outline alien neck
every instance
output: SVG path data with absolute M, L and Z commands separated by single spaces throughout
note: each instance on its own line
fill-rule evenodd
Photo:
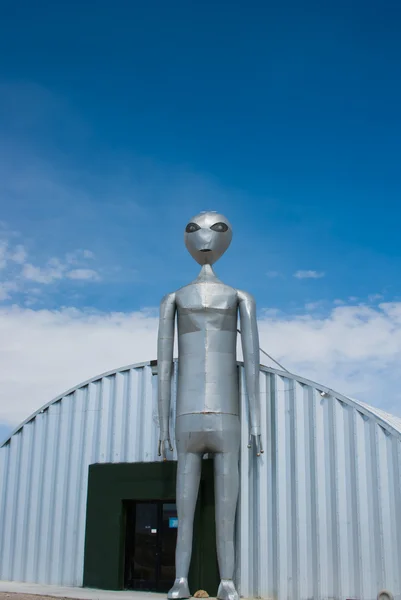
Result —
M 196 281 L 201 282 L 216 281 L 220 281 L 215 274 L 211 265 L 209 264 L 204 264 L 202 267 L 200 272 L 196 280 Z

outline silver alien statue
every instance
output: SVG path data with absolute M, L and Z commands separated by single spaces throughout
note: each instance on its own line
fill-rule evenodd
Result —
M 263 452 L 261 445 L 259 379 L 259 346 L 255 304 L 251 295 L 226 285 L 217 278 L 211 266 L 223 255 L 232 240 L 232 230 L 229 222 L 223 215 L 213 212 L 204 212 L 194 217 L 185 228 L 185 244 L 192 257 L 202 266 L 199 276 L 191 283 L 164 297 L 161 303 L 158 339 L 158 403 L 160 430 L 159 453 L 165 460 L 168 449 L 172 450 L 169 433 L 169 424 L 175 319 L 177 313 L 178 345 L 178 378 L 175 433 L 178 459 L 176 496 L 178 519 L 176 555 L 176 578 L 167 598 L 178 599 L 191 597 L 187 580 L 191 557 L 194 513 L 198 494 L 203 454 L 207 453 L 213 455 L 215 476 L 215 511 L 218 561 L 221 580 L 217 596 L 220 600 L 238 600 L 238 595 L 233 582 L 235 562 L 234 547 L 234 528 L 239 486 L 239 474 L 238 470 L 240 438 L 239 400 L 236 350 L 238 311 L 240 317 L 245 376 L 250 411 L 250 447 L 252 442 L 258 456 Z

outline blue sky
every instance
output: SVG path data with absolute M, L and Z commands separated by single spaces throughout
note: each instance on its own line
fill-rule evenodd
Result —
M 1 233 L 10 253 L 2 274 L 4 311 L 15 305 L 29 311 L 60 311 L 63 307 L 124 313 L 156 308 L 162 295 L 188 282 L 198 270 L 183 246 L 182 233 L 187 220 L 200 210 L 219 210 L 233 222 L 233 247 L 215 268 L 222 280 L 255 294 L 261 314 L 270 308 L 285 314 L 329 318 L 336 306 L 364 304 L 380 311 L 379 303 L 398 303 L 401 293 L 400 195 L 401 117 L 401 5 L 396 2 L 265 2 L 103 1 L 89 1 L 3 2 L 0 37 L 0 170 Z

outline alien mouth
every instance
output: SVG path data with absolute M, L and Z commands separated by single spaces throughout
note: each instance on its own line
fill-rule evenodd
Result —
M 212 250 L 210 249 L 202 249 L 199 251 L 204 252 L 209 252 Z

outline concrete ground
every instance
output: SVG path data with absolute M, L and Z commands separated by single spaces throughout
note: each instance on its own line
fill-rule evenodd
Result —
M 98 590 L 86 588 L 65 587 L 11 582 L 0 581 L 0 600 L 40 600 L 45 596 L 50 600 L 68 599 L 83 600 L 165 600 L 167 595 L 154 593 L 127 591 L 116 591 Z

